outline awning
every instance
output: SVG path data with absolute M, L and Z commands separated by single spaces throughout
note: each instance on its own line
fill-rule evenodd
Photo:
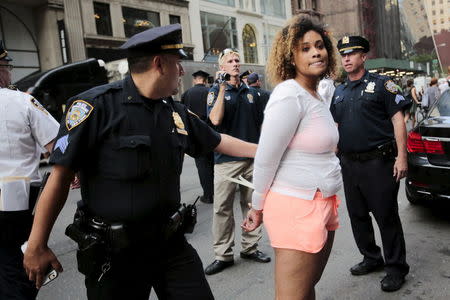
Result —
M 365 66 L 367 70 L 372 73 L 377 73 L 381 75 L 386 75 L 392 77 L 414 76 L 420 74 L 426 73 L 426 68 L 424 64 L 418 63 L 411 61 L 405 60 L 401 60 L 382 58 L 378 58 L 374 59 L 370 59 L 366 61 Z

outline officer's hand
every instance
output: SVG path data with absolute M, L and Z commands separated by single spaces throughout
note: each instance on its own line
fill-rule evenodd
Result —
M 58 272 L 62 272 L 63 268 L 50 248 L 46 247 L 33 247 L 29 245 L 24 255 L 23 265 L 30 281 L 35 281 L 36 287 L 38 289 L 41 287 L 45 279 L 46 274 L 47 274 L 51 267 Z
M 393 168 L 393 177 L 396 177 L 396 181 L 399 182 L 402 178 L 406 177 L 407 173 L 408 166 L 407 164 L 407 160 L 406 156 L 400 156 L 400 154 L 397 158 Z
M 249 209 L 248 213 L 246 218 L 241 226 L 242 229 L 247 232 L 250 232 L 254 230 L 262 223 L 263 211 L 261 210 Z

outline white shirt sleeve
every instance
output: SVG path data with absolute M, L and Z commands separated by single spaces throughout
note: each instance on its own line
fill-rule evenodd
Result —
M 265 110 L 264 120 L 254 163 L 253 180 L 255 189 L 252 196 L 252 205 L 254 209 L 259 210 L 263 209 L 265 197 L 271 186 L 279 166 L 282 157 L 291 141 L 296 133 L 299 124 L 304 112 L 299 97 L 299 92 L 292 83 L 289 85 L 284 82 L 277 87 L 272 94 Z
M 29 98 L 26 105 L 27 113 L 31 130 L 32 135 L 35 139 L 38 145 L 43 148 L 54 139 L 57 135 L 59 128 L 59 124 L 50 114 L 36 99 L 31 96 L 28 96 Z

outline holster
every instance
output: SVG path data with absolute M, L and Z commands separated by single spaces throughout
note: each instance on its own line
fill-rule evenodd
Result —
M 197 220 L 197 209 L 195 204 L 191 204 L 187 205 L 185 204 L 181 204 L 179 209 L 169 218 L 168 225 L 166 228 L 165 237 L 167 241 L 171 236 L 178 232 L 187 233 L 192 233 L 196 224 Z

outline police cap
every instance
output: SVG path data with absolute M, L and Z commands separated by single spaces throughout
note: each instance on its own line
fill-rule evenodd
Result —
M 199 77 L 208 78 L 209 77 L 209 73 L 206 72 L 201 70 L 199 70 L 197 71 L 193 73 L 192 74 L 192 75 L 195 79 L 195 77 Z
M 356 51 L 362 51 L 366 53 L 370 51 L 370 46 L 368 40 L 363 37 L 359 36 L 345 36 L 340 40 L 339 40 L 337 44 L 337 48 L 339 52 L 341 55 L 350 53 Z
M 240 74 L 239 76 L 241 80 L 247 78 L 250 73 L 249 69 L 248 71 L 247 69 L 246 71 Z
M 3 42 L 3 40 L 0 40 L 0 60 L 12 61 L 12 60 L 8 55 L 8 53 L 5 48 Z
M 136 34 L 135 34 L 119 48 L 127 50 L 128 57 L 145 56 L 145 55 L 163 53 L 170 53 L 177 54 L 184 59 L 187 56 L 183 49 L 182 38 L 182 30 L 180 24 L 173 24 L 165 26 L 152 28 Z
M 248 84 L 252 84 L 256 82 L 260 79 L 260 77 L 257 73 L 253 72 L 255 73 L 251 73 L 247 78 L 247 80 Z

